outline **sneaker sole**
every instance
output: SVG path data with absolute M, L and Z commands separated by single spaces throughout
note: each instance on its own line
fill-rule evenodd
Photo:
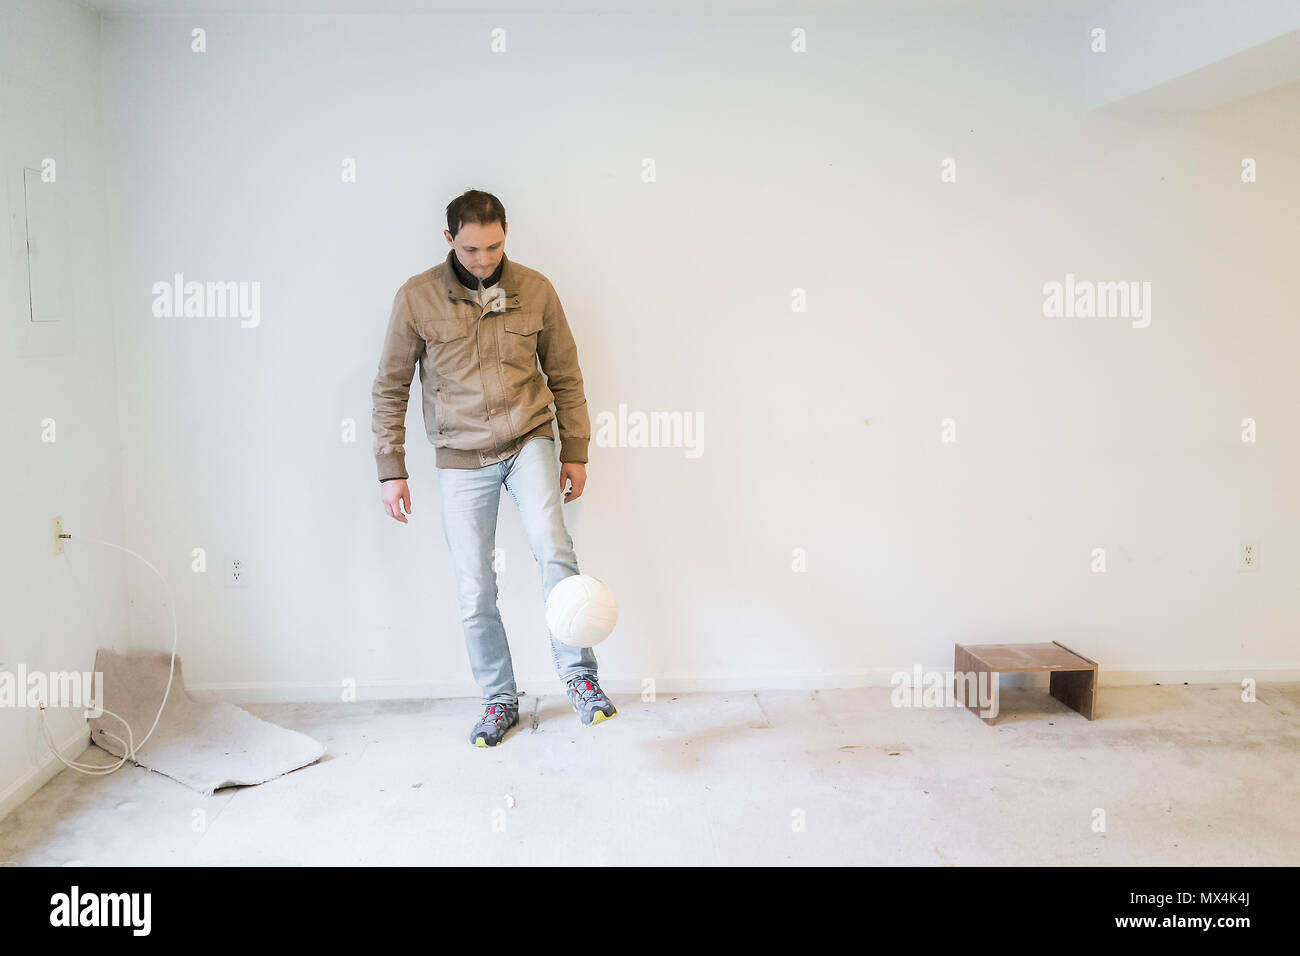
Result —
M 501 745 L 509 735 L 511 730 L 518 726 L 519 722 L 517 719 L 502 735 L 501 739 L 495 744 L 490 744 L 486 742 L 486 738 L 482 735 L 478 736 L 473 745 L 477 747 L 486 748 L 490 748 Z
M 583 728 L 589 728 L 599 723 L 605 722 L 618 716 L 618 711 L 611 715 L 607 715 L 602 711 L 597 711 L 593 716 L 590 723 L 582 723 L 581 714 L 578 713 L 580 724 Z

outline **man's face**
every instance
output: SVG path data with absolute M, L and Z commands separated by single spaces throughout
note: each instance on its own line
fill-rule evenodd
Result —
M 477 277 L 486 279 L 493 273 L 500 262 L 503 254 L 506 235 L 506 225 L 498 222 L 487 225 L 472 223 L 463 223 L 454 239 L 448 230 L 444 230 L 444 236 L 456 252 L 457 258 L 464 267 Z

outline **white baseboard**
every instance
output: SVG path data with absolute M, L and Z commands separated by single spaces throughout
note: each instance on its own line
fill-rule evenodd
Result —
M 834 674 L 761 674 L 655 678 L 655 694 L 699 692 L 741 692 L 771 690 L 826 690 L 892 686 L 891 678 L 900 671 L 912 675 L 914 666 Z M 1099 671 L 1099 686 L 1119 686 L 1191 684 L 1230 684 L 1238 687 L 1248 677 L 1258 684 L 1300 682 L 1300 667 L 1244 667 L 1232 669 L 1128 668 L 1102 666 Z M 188 688 L 199 699 L 223 700 L 234 704 L 293 702 L 344 703 L 342 688 L 336 684 L 298 682 L 268 683 L 198 684 Z M 468 681 L 358 681 L 355 686 L 355 701 L 436 698 L 480 698 L 479 687 Z M 602 687 L 610 694 L 640 695 L 645 688 L 643 678 L 600 677 Z M 517 680 L 521 691 L 535 696 L 563 693 L 563 687 L 557 677 Z M 945 672 L 952 669 L 952 662 L 932 670 Z
M 66 766 L 52 754 L 48 752 L 44 759 L 26 774 L 0 793 L 0 821 L 6 817 Z M 88 724 L 69 735 L 58 747 L 59 753 L 67 760 L 72 761 L 81 755 L 90 743 L 90 732 Z

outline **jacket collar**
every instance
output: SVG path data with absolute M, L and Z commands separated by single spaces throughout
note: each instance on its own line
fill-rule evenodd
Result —
M 449 249 L 447 260 L 452 275 L 467 289 L 476 291 L 480 288 L 479 283 L 480 279 L 463 267 L 456 256 L 454 249 Z M 493 274 L 481 282 L 484 288 L 499 283 L 504 291 L 509 291 L 513 286 L 513 271 L 510 266 L 509 260 L 503 251 L 501 260 Z

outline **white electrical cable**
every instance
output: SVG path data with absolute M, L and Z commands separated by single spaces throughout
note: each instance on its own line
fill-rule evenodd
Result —
M 103 707 L 103 702 L 99 700 L 97 709 L 114 717 L 124 724 L 128 737 L 126 742 L 116 735 L 102 730 L 103 735 L 124 744 L 124 754 L 115 765 L 105 765 L 101 766 L 68 761 L 60 754 L 51 737 L 45 714 L 46 707 L 43 702 L 40 708 L 44 737 L 52 753 L 68 767 L 88 775 L 104 775 L 117 771 L 128 759 L 137 763 L 136 754 L 145 744 L 156 728 L 165 707 L 174 675 L 176 652 L 178 641 L 178 628 L 173 596 L 169 585 L 159 571 L 139 554 L 119 545 L 86 535 L 75 536 L 124 551 L 138 558 L 158 576 L 166 588 L 173 621 L 173 640 L 169 677 L 160 708 L 150 729 L 137 747 L 134 742 L 133 733 L 128 722 L 119 716 Z M 72 539 L 73 535 L 63 533 L 62 538 Z

